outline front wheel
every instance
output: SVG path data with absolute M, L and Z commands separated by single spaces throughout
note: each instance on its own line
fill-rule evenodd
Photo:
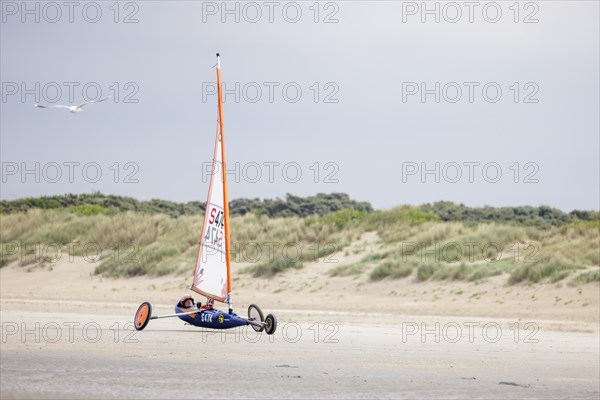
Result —
M 265 319 L 265 330 L 268 335 L 272 335 L 275 331 L 277 326 L 277 322 L 276 317 L 272 314 L 268 314 Z
M 152 305 L 148 302 L 143 302 L 139 307 L 135 314 L 134 321 L 134 325 L 135 329 L 139 331 L 144 329 L 148 323 L 150 319 L 152 312 Z
M 261 323 L 264 321 L 264 315 L 261 310 L 257 305 L 253 304 L 251 304 L 248 308 L 248 318 L 249 320 Z M 253 329 L 257 332 L 261 332 L 264 328 L 251 325 Z

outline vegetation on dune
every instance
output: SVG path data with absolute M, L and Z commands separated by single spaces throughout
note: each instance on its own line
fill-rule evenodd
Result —
M 131 211 L 152 214 L 165 214 L 173 217 L 180 216 L 197 216 L 204 212 L 205 206 L 204 202 L 193 201 L 185 203 L 179 203 L 155 199 L 147 201 L 142 201 L 129 197 L 110 195 L 105 195 L 99 192 L 88 194 L 70 194 L 58 196 L 46 196 L 38 198 L 27 198 L 9 201 L 0 201 L 0 213 L 5 214 L 25 212 L 35 209 L 62 209 L 70 207 L 81 212 L 98 212 L 111 213 Z M 289 217 L 294 216 L 305 217 L 311 215 L 324 215 L 341 210 L 355 210 L 359 212 L 369 213 L 373 211 L 370 203 L 351 200 L 347 194 L 341 193 L 324 194 L 320 193 L 314 196 L 302 197 L 287 194 L 286 199 L 235 199 L 230 201 L 230 212 L 232 216 L 243 215 L 250 213 L 272 217 Z
M 594 282 L 600 282 L 600 269 L 596 269 L 594 270 L 585 272 L 578 275 L 572 279 L 569 283 L 571 285 L 575 285 Z
M 252 235 L 244 235 L 242 231 L 238 237 L 235 233 L 232 237 L 234 242 L 237 236 L 241 250 L 250 243 L 259 243 L 258 248 L 265 253 L 260 261 L 249 266 L 244 270 L 257 277 L 262 276 L 273 276 L 287 269 L 300 269 L 305 262 L 312 262 L 323 258 L 325 262 L 335 262 L 334 255 L 350 244 L 353 237 L 359 234 L 361 228 L 360 219 L 354 220 L 346 215 L 362 215 L 362 213 L 354 210 L 341 210 L 322 217 L 314 216 L 302 219 L 298 218 L 287 218 L 271 219 L 263 216 L 260 225 L 266 227 L 261 231 L 252 230 Z M 237 257 L 236 261 L 247 263 L 255 260 L 242 252 L 241 257 Z M 252 229 L 253 224 L 247 224 L 245 230 Z
M 184 216 L 173 218 L 163 214 L 152 214 L 125 212 L 110 215 L 100 212 L 82 212 L 76 208 L 70 207 L 62 210 L 32 210 L 27 213 L 15 213 L 2 216 L 2 246 L 0 250 L 1 267 L 18 259 L 22 265 L 53 261 L 57 256 L 57 251 L 64 256 L 72 255 L 83 256 L 90 261 L 100 261 L 95 272 L 108 276 L 159 275 L 178 272 L 189 273 L 196 260 L 202 220 L 199 216 Z M 353 229 L 347 224 L 344 230 L 338 228 L 335 221 L 316 216 L 310 223 L 300 217 L 270 218 L 264 215 L 248 214 L 230 218 L 232 261 L 250 265 L 245 270 L 257 276 L 271 276 L 286 269 L 302 267 L 303 263 L 331 256 L 350 242 L 353 232 L 357 232 L 358 224 Z
M 600 281 L 600 274 L 595 266 L 600 265 L 600 214 L 596 211 L 575 211 L 568 213 L 547 207 L 473 208 L 446 202 L 415 206 L 401 206 L 385 211 L 373 211 L 369 204 L 353 201 L 347 195 L 333 193 L 302 198 L 290 195 L 284 200 L 235 200 L 231 202 L 231 242 L 232 260 L 243 265 L 242 271 L 255 276 L 269 277 L 290 270 L 302 268 L 305 263 L 322 260 L 324 274 L 334 277 L 366 275 L 370 281 L 411 277 L 414 281 L 439 280 L 476 281 L 505 273 L 508 284 L 567 281 L 572 285 Z M 55 262 L 57 257 L 83 256 L 90 261 L 98 261 L 96 273 L 109 276 L 161 275 L 171 273 L 189 273 L 196 260 L 201 224 L 202 203 L 194 202 L 181 204 L 158 200 L 143 202 L 130 198 L 95 194 L 79 196 L 71 195 L 0 202 L 2 245 L 0 267 L 17 260 L 22 265 Z M 343 251 L 368 231 L 376 232 L 379 240 L 369 253 L 355 248 Z M 360 256 L 344 263 L 343 254 L 350 255 L 351 250 Z
M 471 207 L 446 201 L 442 201 L 417 207 L 403 206 L 387 211 L 374 211 L 369 203 L 352 200 L 347 194 L 342 193 L 320 194 L 314 196 L 302 197 L 287 194 L 286 199 L 235 199 L 230 201 L 231 216 L 251 214 L 265 215 L 269 217 L 306 217 L 312 215 L 323 216 L 340 210 L 350 214 L 355 211 L 363 214 L 370 214 L 370 223 L 395 224 L 401 220 L 411 225 L 418 225 L 429 221 L 458 222 L 468 225 L 484 223 L 493 223 L 512 224 L 544 228 L 572 223 L 586 223 L 600 220 L 600 212 L 576 210 L 568 213 L 547 206 L 533 207 L 529 206 L 511 207 Z M 81 213 L 92 212 L 112 213 L 130 211 L 152 214 L 165 214 L 171 216 L 195 216 L 204 212 L 204 203 L 197 201 L 181 203 L 157 199 L 142 201 L 129 197 L 110 195 L 95 192 L 88 194 L 71 194 L 20 199 L 8 201 L 4 200 L 0 201 L 0 214 L 7 214 L 25 212 L 35 209 L 62 209 L 70 207 L 89 206 L 97 207 L 91 209 L 80 208 Z M 341 214 L 337 218 L 349 217 L 359 220 L 362 216 Z
M 533 226 L 541 228 L 547 228 L 555 226 L 561 226 L 570 222 L 577 221 L 598 221 L 600 218 L 600 211 L 587 211 L 575 210 L 569 213 L 565 213 L 560 210 L 546 206 L 534 207 L 529 206 L 511 207 L 468 207 L 462 204 L 457 204 L 445 201 L 441 201 L 430 204 L 426 204 L 419 207 L 422 211 L 434 213 L 439 217 L 441 221 L 450 222 L 461 222 L 468 225 L 483 223 L 494 223 L 515 224 L 525 226 Z
M 414 269 L 416 265 L 413 260 L 411 263 L 402 262 L 402 260 L 398 258 L 393 259 L 384 261 L 375 268 L 369 275 L 370 279 L 374 281 L 381 280 L 385 278 L 390 278 L 394 279 L 403 278 L 408 276 L 412 274 Z
M 600 221 L 572 221 L 558 227 L 539 227 L 532 225 L 485 223 L 475 225 L 453 222 L 424 222 L 417 225 L 400 220 L 394 224 L 381 224 L 377 231 L 388 249 L 388 256 L 385 262 L 376 262 L 369 275 L 372 280 L 403 277 L 414 274 L 417 281 L 434 280 L 462 280 L 475 281 L 506 273 L 509 284 L 547 282 L 555 283 L 568 277 L 584 268 L 600 265 Z M 592 273 L 581 278 L 576 282 L 589 282 L 599 275 Z

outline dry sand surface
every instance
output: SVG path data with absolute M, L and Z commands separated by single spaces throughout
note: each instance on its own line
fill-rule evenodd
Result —
M 93 276 L 94 264 L 76 259 L 59 261 L 52 269 L 9 266 L 0 270 L 2 341 L 0 381 L 2 399 L 17 398 L 449 398 L 600 398 L 599 336 L 600 292 L 598 283 L 574 287 L 565 285 L 506 286 L 506 276 L 495 277 L 482 283 L 450 282 L 417 283 L 411 278 L 370 283 L 364 275 L 329 279 L 323 272 L 337 265 L 319 262 L 271 279 L 256 279 L 241 273 L 234 274 L 235 310 L 242 315 L 251 302 L 277 315 L 280 324 L 274 336 L 257 335 L 251 330 L 209 331 L 186 325 L 177 318 L 152 321 L 143 332 L 134 332 L 131 322 L 137 306 L 143 301 L 151 301 L 156 313 L 169 313 L 189 282 L 189 276 L 146 277 L 114 280 Z

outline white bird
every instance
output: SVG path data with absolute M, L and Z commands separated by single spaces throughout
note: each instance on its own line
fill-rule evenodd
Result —
M 83 108 L 88 105 L 100 102 L 102 102 L 109 99 L 111 97 L 109 97 L 98 100 L 94 100 L 83 103 L 79 105 L 67 106 L 69 105 L 56 105 L 46 106 L 35 103 L 35 107 L 42 108 L 62 108 L 67 109 L 72 113 L 77 113 L 83 111 Z

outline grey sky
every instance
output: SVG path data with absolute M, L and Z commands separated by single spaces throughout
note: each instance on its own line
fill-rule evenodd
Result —
M 599 209 L 599 3 L 555 1 L 520 2 L 518 17 L 513 2 L 478 2 L 471 10 L 462 3 L 438 2 L 440 22 L 436 23 L 434 14 L 421 15 L 421 2 L 320 2 L 316 8 L 314 2 L 226 3 L 231 10 L 238 6 L 240 22 L 235 23 L 235 14 L 221 15 L 222 2 L 121 1 L 116 24 L 114 1 L 96 2 L 103 14 L 97 23 L 86 22 L 94 18 L 96 6 L 77 1 L 70 24 L 68 7 L 57 1 L 62 16 L 56 23 L 56 9 L 39 2 L 27 2 L 31 9 L 39 8 L 39 24 L 35 14 L 23 14 L 20 2 L 2 1 L 1 52 L 2 108 L 1 115 L 2 199 L 100 190 L 105 193 L 182 201 L 206 199 L 207 181 L 203 169 L 211 157 L 216 123 L 216 96 L 207 93 L 215 79 L 215 52 L 221 52 L 223 80 L 230 91 L 225 98 L 225 131 L 229 169 L 239 166 L 236 174 L 230 173 L 230 197 L 282 198 L 287 192 L 304 196 L 324 192 L 346 192 L 354 198 L 371 202 L 377 208 L 446 200 L 477 206 L 548 205 L 564 209 Z M 35 93 L 22 96 L 21 85 L 34 90 L 38 81 L 40 102 L 49 103 L 56 94 L 50 82 L 57 82 L 63 93 L 57 104 L 69 104 L 68 82 L 76 82 L 73 103 L 82 102 L 84 84 L 95 81 L 106 95 L 121 95 L 78 114 L 35 108 Z M 439 104 L 433 92 L 421 100 L 421 83 L 432 90 L 439 81 Z M 431 170 L 439 163 L 438 183 L 435 174 L 421 175 L 422 162 Z M 21 175 L 23 166 L 33 170 L 39 162 L 39 174 Z M 99 166 L 103 176 L 95 182 L 95 169 Z M 293 102 L 298 87 L 303 91 L 297 102 Z M 138 23 L 122 22 L 128 14 Z M 302 11 L 298 22 L 292 24 L 298 9 Z M 56 165 L 60 165 L 62 176 L 56 179 Z M 498 7 L 503 14 L 492 24 Z M 69 162 L 75 175 L 69 182 Z M 495 103 L 496 88 L 503 90 Z M 474 174 L 469 182 L 469 164 Z M 257 100 L 257 86 L 263 93 Z M 87 176 L 81 170 L 88 163 Z

